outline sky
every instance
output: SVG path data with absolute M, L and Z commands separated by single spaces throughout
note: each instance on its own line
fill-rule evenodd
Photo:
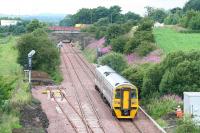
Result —
M 60 14 L 72 14 L 76 13 L 79 9 L 84 8 L 94 8 L 100 6 L 104 6 L 108 8 L 113 5 L 118 5 L 123 8 L 122 9 L 122 13 L 127 13 L 125 12 L 131 11 L 137 13 L 141 15 L 144 15 L 145 11 L 144 7 L 149 6 L 159 8 L 170 9 L 174 7 L 183 7 L 184 5 L 188 0 L 0 0 L 0 14 L 19 15 L 31 15 L 47 13 Z

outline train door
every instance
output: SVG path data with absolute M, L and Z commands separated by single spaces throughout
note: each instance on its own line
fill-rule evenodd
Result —
M 131 100 L 130 93 L 130 89 L 122 89 L 122 109 L 125 110 L 129 110 L 130 108 Z

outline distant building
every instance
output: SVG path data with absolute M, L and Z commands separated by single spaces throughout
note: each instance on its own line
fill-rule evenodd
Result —
M 164 23 L 155 22 L 154 25 L 155 28 L 159 27 L 163 27 L 164 25 Z
M 75 27 L 78 28 L 84 28 L 88 26 L 85 24 L 75 24 Z
M 18 20 L 0 20 L 0 25 L 2 26 L 6 26 L 15 25 L 20 21 Z

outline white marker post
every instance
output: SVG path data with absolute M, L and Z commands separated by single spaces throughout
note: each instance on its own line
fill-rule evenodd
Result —
M 32 57 L 35 53 L 35 50 L 31 50 L 28 55 L 28 59 L 29 73 L 29 84 L 31 87 L 31 77 L 32 63 Z

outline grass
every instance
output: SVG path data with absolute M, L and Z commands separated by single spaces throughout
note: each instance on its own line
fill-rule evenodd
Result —
M 86 49 L 88 48 L 85 49 L 82 51 L 85 58 L 91 63 L 95 63 L 96 61 L 96 51 L 93 49 Z
M 15 43 L 17 38 L 15 37 L 8 37 L 10 38 L 8 42 L 6 44 L 4 43 L 0 43 L 0 68 L 1 72 L 0 70 L 0 75 L 4 75 L 2 76 L 9 75 L 19 75 L 20 72 L 21 74 L 21 70 L 22 70 L 20 66 L 17 62 L 17 57 L 18 53 L 14 46 L 14 42 Z M 7 37 L 4 39 L 7 40 Z M 1 40 L 3 40 L 2 38 Z
M 198 33 L 180 33 L 175 30 L 174 30 L 170 28 L 155 28 L 153 31 L 155 36 L 156 44 L 159 47 L 166 53 L 177 51 L 181 50 L 186 51 L 194 49 L 199 49 L 200 51 L 200 34 Z
M 5 101 L 3 106 L 0 106 L 0 132 L 3 133 L 11 133 L 13 128 L 20 128 L 21 126 L 19 123 L 19 111 L 21 107 L 31 101 L 31 95 L 28 89 L 28 84 L 23 82 L 23 75 L 22 68 L 17 62 L 18 51 L 15 47 L 15 45 L 17 37 L 9 36 L 10 37 L 5 37 L 0 39 L 0 71 L 0 76 L 7 77 L 12 77 L 10 78 L 6 78 L 7 80 L 12 79 L 13 79 L 15 76 L 17 80 L 15 82 L 12 87 L 13 89 L 11 92 L 11 97 L 6 102 Z

